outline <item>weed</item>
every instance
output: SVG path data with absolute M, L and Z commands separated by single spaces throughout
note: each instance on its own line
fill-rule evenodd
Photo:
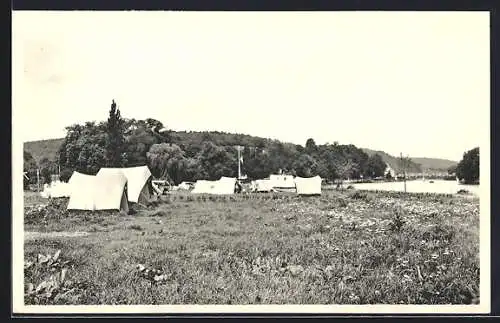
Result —
M 141 226 L 137 224 L 133 224 L 129 226 L 128 227 L 129 230 L 134 230 L 141 231 L 143 230 L 142 226 Z
M 400 232 L 406 222 L 404 218 L 404 214 L 405 215 L 402 209 L 399 208 L 394 211 L 393 216 L 389 225 L 389 227 L 391 231 Z
M 349 195 L 349 196 L 351 199 L 358 200 L 366 200 L 368 196 L 366 192 L 356 191 Z

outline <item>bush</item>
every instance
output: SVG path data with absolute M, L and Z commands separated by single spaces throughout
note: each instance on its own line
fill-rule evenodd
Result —
M 71 177 L 73 173 L 74 172 L 69 169 L 63 169 L 60 173 L 60 181 L 64 182 L 68 182 Z

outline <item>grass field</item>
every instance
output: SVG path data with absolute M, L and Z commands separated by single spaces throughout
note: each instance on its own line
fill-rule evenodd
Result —
M 339 192 L 329 191 L 318 197 L 302 197 L 284 194 L 262 194 L 215 197 L 177 194 L 147 208 L 136 208 L 136 214 L 128 215 L 107 212 L 91 213 L 65 211 L 65 200 L 52 202 L 42 211 L 26 205 L 25 222 L 25 260 L 25 304 L 469 304 L 479 302 L 479 200 L 454 196 L 440 196 L 427 194 L 373 193 L 354 191 Z M 25 199 L 36 205 L 39 200 L 28 194 Z M 86 234 L 72 236 L 74 232 Z M 162 271 L 155 274 L 153 268 Z

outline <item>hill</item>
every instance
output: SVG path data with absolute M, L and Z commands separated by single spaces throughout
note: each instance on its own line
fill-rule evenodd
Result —
M 24 150 L 30 152 L 37 162 L 46 157 L 50 160 L 55 160 L 58 152 L 58 150 L 62 143 L 65 138 L 58 138 L 56 139 L 51 139 L 35 141 L 25 142 L 24 145 Z
M 279 141 L 266 138 L 257 137 L 243 134 L 235 134 L 219 132 L 172 131 L 172 138 L 175 142 L 182 143 L 200 143 L 204 141 L 211 141 L 218 145 L 225 146 L 239 145 L 255 147 L 263 147 L 270 143 Z M 55 160 L 57 155 L 58 150 L 64 139 L 59 137 L 58 139 L 53 139 L 34 141 L 24 143 L 24 150 L 29 151 L 38 162 L 45 157 L 51 160 Z M 419 173 L 423 171 L 446 171 L 449 167 L 457 164 L 457 162 L 444 159 L 418 157 L 413 159 L 407 172 L 414 173 Z M 388 154 L 386 152 L 373 150 L 366 148 L 361 149 L 370 156 L 378 153 L 387 164 L 397 171 L 400 167 L 400 162 L 399 158 Z M 282 143 L 286 146 L 296 146 L 289 143 Z
M 458 162 L 450 160 L 444 159 L 428 158 L 422 157 L 413 157 L 411 158 L 415 163 L 420 164 L 421 169 L 424 171 L 429 171 L 446 172 L 450 167 L 455 166 L 459 163 Z
M 370 156 L 374 155 L 375 154 L 379 154 L 382 158 L 384 162 L 385 162 L 393 169 L 397 172 L 399 171 L 401 163 L 399 158 L 388 154 L 386 152 L 373 150 L 365 148 L 361 149 Z M 408 173 L 419 173 L 421 172 L 421 168 L 413 159 L 410 163 L 409 167 L 407 170 Z

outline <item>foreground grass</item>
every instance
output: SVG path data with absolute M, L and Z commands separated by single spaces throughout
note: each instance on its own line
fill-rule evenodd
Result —
M 36 260 L 38 254 L 54 254 L 58 249 L 69 262 L 67 278 L 80 287 L 67 297 L 26 298 L 28 304 L 341 304 L 467 304 L 477 301 L 479 285 L 479 216 L 477 199 L 418 194 L 354 192 L 326 192 L 320 197 L 298 197 L 293 195 L 263 194 L 228 197 L 209 197 L 184 194 L 170 196 L 168 200 L 148 209 L 138 209 L 135 215 L 97 214 L 60 212 L 57 216 L 25 220 L 25 231 L 87 231 L 91 235 L 79 237 L 54 237 L 32 238 L 25 241 L 25 260 Z M 136 268 L 138 264 L 162 270 L 166 280 L 155 283 L 141 277 Z M 53 273 L 36 267 L 25 269 L 25 283 L 38 284 Z

